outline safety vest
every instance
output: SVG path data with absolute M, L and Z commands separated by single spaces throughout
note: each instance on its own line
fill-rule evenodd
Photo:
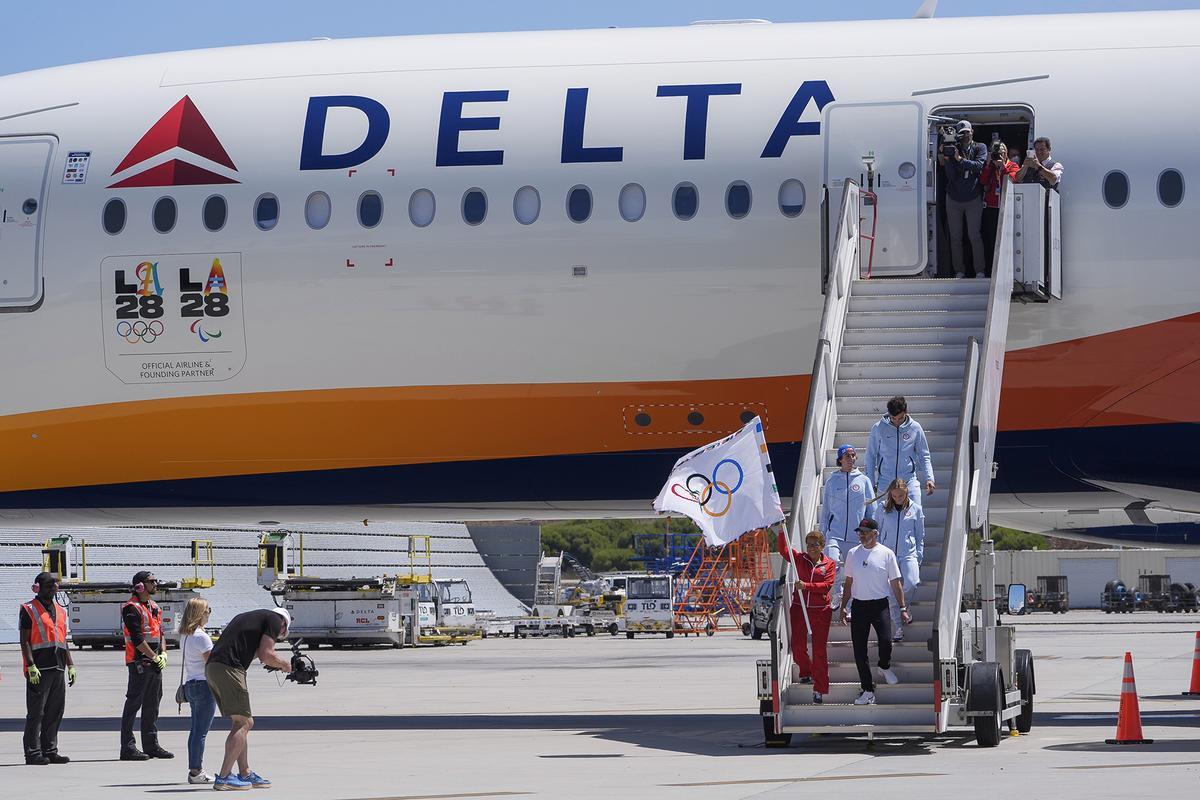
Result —
M 121 607 L 122 619 L 122 630 L 125 647 L 125 663 L 130 664 L 137 658 L 138 652 L 133 643 L 124 620 L 125 609 L 130 606 L 134 607 L 138 612 L 141 618 L 141 632 L 145 642 L 158 653 L 161 640 L 161 612 L 159 606 L 151 600 L 147 604 L 143 604 L 135 597 L 125 602 Z
M 22 605 L 32 622 L 29 642 L 31 651 L 58 649 L 67 650 L 67 611 L 55 602 L 55 614 L 53 620 L 49 612 L 40 602 L 32 600 Z M 22 649 L 23 667 L 27 669 L 29 665 Z

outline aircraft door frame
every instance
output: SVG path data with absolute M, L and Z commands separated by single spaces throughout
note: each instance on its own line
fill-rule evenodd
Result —
M 871 274 L 878 276 L 921 275 L 928 262 L 927 219 L 926 204 L 928 157 L 926 108 L 917 100 L 888 102 L 856 103 L 830 103 L 823 111 L 822 134 L 824 149 L 822 171 L 823 183 L 831 195 L 838 194 L 846 178 L 858 179 L 862 187 L 876 193 L 878 221 Z M 864 232 L 871 228 L 870 214 L 864 209 Z
M 40 307 L 43 301 L 44 283 L 42 260 L 45 215 L 51 168 L 58 143 L 57 137 L 49 134 L 0 136 L 0 312 L 31 312 Z

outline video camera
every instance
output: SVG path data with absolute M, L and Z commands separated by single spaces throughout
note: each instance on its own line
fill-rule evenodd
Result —
M 958 135 L 955 124 L 937 124 L 939 143 L 938 148 L 941 155 L 949 159 L 953 158 L 957 149 Z
M 302 640 L 291 642 L 292 655 L 290 661 L 292 671 L 285 676 L 286 680 L 306 685 L 316 685 L 319 672 L 312 658 L 300 652 L 300 646 Z M 273 667 L 265 666 L 266 670 L 270 672 L 280 671 Z

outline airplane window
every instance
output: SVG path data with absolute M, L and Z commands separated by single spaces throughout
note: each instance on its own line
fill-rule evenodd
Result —
M 152 217 L 153 225 L 156 231 L 164 234 L 169 232 L 174 228 L 177 217 L 177 207 L 175 201 L 169 197 L 164 197 L 157 200 L 153 208 Z
M 569 191 L 567 201 L 567 209 L 569 217 L 573 222 L 580 223 L 584 222 L 589 218 L 592 211 L 592 196 L 590 190 L 584 186 L 576 186 Z
M 675 189 L 673 195 L 673 210 L 677 218 L 684 221 L 689 220 L 694 217 L 698 209 L 698 194 L 695 186 L 690 183 L 681 183 Z
M 264 194 L 257 199 L 255 204 L 254 219 L 256 225 L 260 230 L 269 231 L 277 225 L 279 218 L 279 203 L 276 197 L 270 194 Z
M 1175 207 L 1182 201 L 1184 193 L 1184 183 L 1182 174 L 1176 169 L 1166 169 L 1160 175 L 1158 181 L 1158 195 L 1161 203 L 1168 207 Z
M 111 235 L 117 235 L 122 231 L 125 225 L 127 216 L 127 212 L 125 204 L 121 199 L 113 198 L 105 204 L 102 215 L 102 224 L 105 231 Z
M 429 189 L 419 189 L 411 195 L 409 203 L 409 214 L 411 222 L 418 227 L 426 227 L 433 221 L 436 209 L 435 197 Z
M 358 218 L 361 225 L 366 228 L 374 228 L 380 224 L 383 213 L 383 206 L 382 199 L 378 193 L 373 191 L 367 191 L 359 198 L 358 207 Z
M 643 187 L 636 183 L 631 183 L 624 186 L 619 193 L 618 204 L 621 217 L 628 222 L 636 222 L 642 218 L 646 209 L 646 196 Z
M 737 181 L 728 186 L 726 197 L 726 208 L 728 215 L 735 219 L 741 219 L 747 216 L 751 207 L 752 196 L 749 186 L 745 182 Z
M 1129 196 L 1129 181 L 1125 173 L 1118 171 L 1110 171 L 1103 179 L 1103 194 L 1105 202 L 1110 208 L 1117 209 L 1121 208 L 1127 203 Z
M 227 204 L 224 198 L 218 194 L 208 198 L 205 202 L 202 209 L 202 220 L 205 228 L 211 232 L 217 232 L 223 228 L 227 219 Z
M 310 194 L 305 203 L 305 219 L 307 224 L 311 229 L 320 230 L 327 226 L 331 219 L 332 211 L 331 200 L 326 193 L 318 191 Z
M 514 196 L 513 207 L 515 219 L 523 225 L 529 225 L 536 221 L 540 214 L 540 196 L 537 190 L 531 186 L 524 186 L 517 190 Z
M 464 221 L 471 225 L 480 225 L 487 216 L 487 201 L 486 194 L 480 188 L 473 188 L 467 190 L 464 194 L 462 202 L 462 214 Z
M 798 179 L 788 179 L 782 183 L 779 192 L 779 208 L 785 217 L 793 218 L 799 216 L 804 210 L 806 195 L 804 185 Z

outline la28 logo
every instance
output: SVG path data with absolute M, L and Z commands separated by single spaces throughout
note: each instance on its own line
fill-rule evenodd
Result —
M 223 291 L 204 293 L 206 282 L 198 282 L 191 280 L 190 268 L 179 269 L 180 288 L 181 316 L 186 318 L 199 317 L 223 317 L 229 314 L 228 295 Z

